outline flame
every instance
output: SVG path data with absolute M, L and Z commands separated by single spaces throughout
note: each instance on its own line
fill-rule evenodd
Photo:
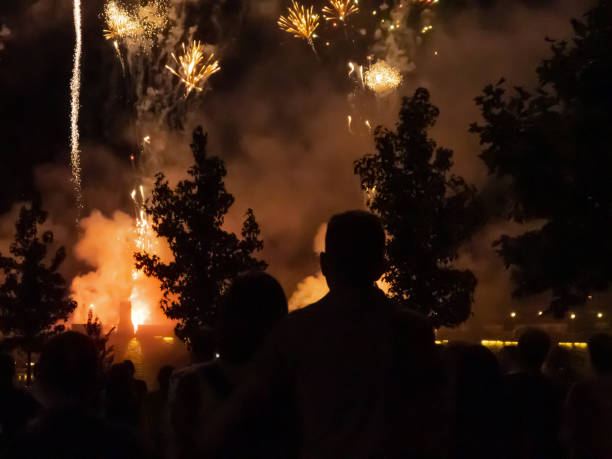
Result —
M 95 305 L 96 314 L 106 327 L 117 326 L 119 321 L 119 307 L 121 303 L 130 300 L 132 307 L 132 320 L 135 331 L 142 324 L 171 324 L 158 306 L 162 295 L 160 283 L 157 279 L 147 276 L 141 271 L 137 271 L 134 266 L 134 252 L 142 247 L 159 256 L 166 262 L 172 259 L 170 250 L 165 239 L 158 239 L 145 213 L 138 209 L 137 220 L 118 210 L 109 218 L 104 216 L 98 211 L 93 211 L 91 215 L 81 220 L 82 234 L 74 249 L 76 258 L 90 266 L 92 270 L 73 279 L 71 286 L 71 294 L 78 304 L 73 321 L 77 323 L 85 323 L 91 304 Z M 136 188 L 132 194 L 135 199 L 140 198 Z
M 131 318 L 134 329 L 134 333 L 136 333 L 140 325 L 148 323 L 151 315 L 151 305 L 147 298 L 145 293 L 135 285 L 130 296 L 131 308 Z

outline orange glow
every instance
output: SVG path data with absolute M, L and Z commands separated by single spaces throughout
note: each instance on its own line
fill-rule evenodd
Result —
M 119 307 L 121 303 L 129 300 L 132 306 L 131 317 L 135 332 L 141 324 L 173 324 L 163 314 L 158 305 L 162 294 L 159 281 L 135 270 L 134 251 L 142 249 L 149 250 L 158 255 L 165 261 L 171 260 L 171 254 L 166 242 L 157 238 L 148 221 L 139 221 L 120 211 L 116 211 L 110 218 L 104 216 L 98 211 L 93 211 L 91 215 L 80 221 L 82 235 L 74 249 L 76 258 L 90 266 L 92 270 L 74 278 L 71 285 L 71 294 L 78 304 L 73 319 L 74 323 L 86 323 L 89 310 L 93 309 L 106 329 L 119 324 Z M 139 213 L 139 219 L 145 215 Z
M 326 280 L 321 272 L 319 272 L 314 275 L 305 277 L 298 285 L 288 301 L 288 306 L 290 312 L 307 306 L 323 298 L 329 291 Z M 382 279 L 377 280 L 377 286 L 388 296 L 391 285 Z

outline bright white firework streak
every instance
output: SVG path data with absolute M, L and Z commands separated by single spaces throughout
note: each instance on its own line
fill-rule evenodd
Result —
M 75 42 L 73 68 L 70 85 L 71 95 L 71 113 L 70 117 L 71 129 L 71 157 L 72 179 L 75 195 L 78 215 L 83 208 L 83 202 L 81 186 L 81 173 L 80 160 L 79 137 L 79 130 L 78 125 L 79 117 L 80 73 L 82 47 L 81 20 L 81 0 L 73 0 L 73 10 L 75 34 Z

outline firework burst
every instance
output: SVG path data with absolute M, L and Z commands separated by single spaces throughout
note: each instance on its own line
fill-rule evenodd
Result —
M 287 16 L 280 16 L 277 23 L 281 30 L 291 34 L 297 38 L 305 39 L 312 49 L 316 57 L 317 55 L 312 38 L 316 37 L 315 32 L 319 25 L 319 15 L 315 13 L 313 5 L 307 8 L 299 4 L 294 0 L 292 0 L 292 5 L 288 8 L 288 12 Z
M 359 9 L 356 4 L 355 0 L 329 0 L 329 6 L 325 6 L 322 10 L 323 15 L 326 21 L 335 20 L 339 21 L 344 22 L 346 18 L 353 14 L 357 13 Z
M 137 16 L 139 23 L 147 36 L 151 37 L 151 38 L 164 29 L 168 25 L 167 8 L 164 2 L 160 0 L 155 0 L 144 6 L 140 6 L 137 12 Z
M 123 9 L 114 1 L 110 1 L 105 5 L 104 14 L 106 24 L 106 28 L 103 32 L 104 37 L 108 40 L 124 40 L 128 38 L 136 38 L 142 36 L 143 30 L 137 19 L 132 16 L 127 10 Z
M 398 87 L 402 80 L 402 76 L 398 69 L 390 65 L 383 60 L 379 60 L 366 71 L 364 75 L 364 79 L 366 86 L 378 95 L 385 95 L 394 90 Z
M 177 58 L 173 52 L 172 57 L 179 68 L 175 69 L 167 65 L 167 69 L 180 79 L 185 86 L 185 98 L 189 95 L 192 90 L 202 91 L 204 85 L 210 76 L 219 71 L 220 67 L 218 61 L 214 59 L 214 53 L 205 58 L 204 47 L 199 41 L 193 41 L 187 48 L 183 42 L 182 46 L 183 54 Z

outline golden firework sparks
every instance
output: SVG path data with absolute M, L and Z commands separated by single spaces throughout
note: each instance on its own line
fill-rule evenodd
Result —
M 362 86 L 364 85 L 364 80 L 363 67 L 364 66 L 360 65 L 356 68 L 356 64 L 352 62 L 348 62 L 349 71 L 348 74 L 349 79 L 353 73 L 358 72 L 358 76 L 359 80 L 360 81 Z
M 137 190 L 133 189 L 130 195 L 136 207 L 135 228 L 134 245 L 136 252 L 158 254 L 158 240 L 151 224 L 151 217 L 147 215 L 145 207 L 146 199 L 143 185 L 139 185 Z M 132 304 L 132 312 L 131 316 L 135 332 L 140 325 L 149 321 L 151 310 L 151 306 L 144 295 L 140 284 L 145 278 L 143 271 L 133 268 L 131 272 L 132 282 L 132 292 L 130 296 L 130 300 Z
M 347 17 L 358 12 L 359 8 L 354 0 L 329 0 L 329 6 L 325 6 L 322 10 L 323 15 L 326 21 L 334 20 L 338 20 L 344 22 Z
M 115 49 L 122 68 L 122 74 L 125 78 L 126 71 L 125 67 L 125 63 L 117 40 L 113 40 L 113 45 Z
M 355 70 L 355 65 L 354 63 L 349 61 L 348 64 L 349 70 L 348 77 L 350 78 L 352 74 Z
M 314 47 L 313 38 L 316 37 L 315 32 L 319 25 L 319 15 L 314 12 L 314 6 L 306 8 L 298 3 L 294 0 L 292 0 L 292 6 L 288 8 L 288 13 L 286 17 L 281 15 L 277 22 L 281 30 L 294 35 L 297 38 L 305 39 L 312 49 L 316 56 L 317 54 Z
M 71 156 L 72 178 L 76 199 L 77 209 L 80 212 L 84 206 L 81 185 L 80 149 L 79 142 L 79 128 L 78 124 L 79 118 L 80 79 L 81 67 L 82 41 L 81 18 L 81 0 L 73 0 L 73 9 L 75 36 L 75 45 L 73 59 L 73 66 L 72 75 L 70 83 L 71 101 L 71 112 L 70 116 L 71 126 Z
M 122 40 L 128 38 L 135 38 L 140 36 L 143 32 L 142 28 L 138 21 L 127 11 L 118 6 L 116 2 L 110 1 L 104 6 L 104 15 L 106 23 L 106 28 L 103 32 L 104 37 L 108 40 Z
M 182 44 L 183 54 L 177 58 L 172 52 L 172 57 L 178 66 L 176 70 L 166 64 L 166 68 L 176 76 L 184 83 L 186 88 L 185 97 L 189 95 L 192 90 L 202 91 L 204 85 L 210 76 L 219 71 L 220 67 L 217 60 L 214 60 L 214 54 L 210 54 L 206 59 L 203 45 L 198 41 L 194 41 L 187 48 L 184 43 Z
M 137 16 L 139 23 L 147 36 L 152 37 L 165 28 L 168 23 L 167 8 L 164 2 L 159 0 L 155 0 L 150 2 L 146 5 L 138 7 Z
M 379 60 L 366 71 L 364 75 L 365 84 L 371 90 L 380 95 L 384 95 L 396 89 L 402 81 L 402 76 L 398 69 L 390 65 L 383 60 Z

